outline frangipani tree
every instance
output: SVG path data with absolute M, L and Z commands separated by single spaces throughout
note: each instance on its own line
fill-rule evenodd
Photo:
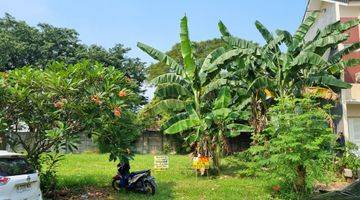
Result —
M 186 139 L 190 142 L 198 142 L 198 147 L 200 147 L 202 153 L 209 152 L 213 158 L 214 162 L 214 166 L 219 172 L 220 162 L 220 157 L 222 150 L 223 138 L 236 135 L 235 133 L 247 132 L 252 131 L 250 127 L 246 125 L 236 123 L 232 116 L 234 116 L 232 108 L 237 104 L 232 97 L 229 88 L 221 87 L 227 83 L 230 84 L 226 78 L 227 72 L 222 70 L 227 65 L 237 59 L 246 58 L 254 53 L 254 49 L 242 48 L 227 50 L 222 47 L 218 48 L 208 55 L 203 62 L 195 59 L 193 53 L 192 45 L 189 36 L 187 22 L 187 17 L 181 19 L 181 31 L 180 35 L 181 43 L 181 49 L 184 65 L 178 64 L 174 59 L 159 51 L 149 46 L 142 43 L 138 43 L 138 47 L 157 60 L 166 64 L 171 67 L 171 73 L 164 74 L 157 77 L 152 80 L 152 84 L 156 85 L 155 97 L 153 101 L 158 102 L 149 108 L 149 112 L 157 114 L 164 112 L 171 112 L 175 114 L 167 122 L 163 124 L 164 133 L 169 134 L 183 133 L 184 132 L 188 133 Z M 222 127 L 219 132 L 215 127 Z M 240 111 L 244 107 L 239 106 Z M 230 122 L 234 125 L 229 126 Z
M 133 81 L 128 79 L 122 72 L 112 67 L 105 67 L 98 63 L 94 65 L 87 61 L 72 65 L 55 62 L 47 66 L 44 70 L 30 67 L 24 67 L 1 74 L 0 79 L 1 94 L 0 99 L 0 118 L 1 126 L 6 125 L 5 132 L 6 143 L 15 151 L 25 151 L 29 160 L 37 169 L 41 171 L 41 156 L 47 153 L 62 150 L 71 150 L 77 147 L 80 134 L 93 138 L 99 145 L 101 151 L 110 153 L 110 160 L 124 159 L 128 156 L 126 148 L 130 148 L 138 133 L 139 129 L 135 113 L 142 101 L 140 95 L 136 93 L 137 84 Z M 26 133 L 19 128 L 23 126 L 28 127 Z

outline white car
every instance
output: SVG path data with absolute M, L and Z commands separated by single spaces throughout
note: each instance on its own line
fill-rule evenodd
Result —
M 24 157 L 20 154 L 4 151 L 0 151 L 0 200 L 42 200 L 42 194 L 40 188 L 40 182 L 37 171 L 28 163 Z

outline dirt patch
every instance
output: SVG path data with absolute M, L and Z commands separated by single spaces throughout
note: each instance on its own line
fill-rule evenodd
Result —
M 330 192 L 331 191 L 335 191 L 343 189 L 345 187 L 351 183 L 345 182 L 333 182 L 328 185 L 324 184 L 316 184 L 315 186 L 315 190 L 318 191 L 326 191 Z
M 57 198 L 55 199 L 64 200 L 101 200 L 114 199 L 111 194 L 113 194 L 113 189 L 109 187 L 102 188 L 94 187 L 85 187 L 83 188 L 74 190 L 73 188 L 69 189 L 70 188 L 65 188 L 57 192 Z

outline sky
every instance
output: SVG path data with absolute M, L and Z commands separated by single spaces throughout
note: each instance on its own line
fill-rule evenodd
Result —
M 304 14 L 307 0 L 195 0 L 0 0 L 0 17 L 4 16 L 6 12 L 12 15 L 17 19 L 24 20 L 31 25 L 36 25 L 40 23 L 47 23 L 59 27 L 73 28 L 79 32 L 81 41 L 86 44 L 97 44 L 109 49 L 119 42 L 130 48 L 129 57 L 138 57 L 149 64 L 155 61 L 136 47 L 136 42 L 143 42 L 163 51 L 169 50 L 179 39 L 180 20 L 185 14 L 188 18 L 190 36 L 191 40 L 197 41 L 210 39 L 221 36 L 216 25 L 221 19 L 233 35 L 260 43 L 264 42 L 254 25 L 255 20 L 259 20 L 270 30 L 283 29 L 294 32 L 301 22 Z M 153 90 L 149 89 L 146 95 L 151 98 Z

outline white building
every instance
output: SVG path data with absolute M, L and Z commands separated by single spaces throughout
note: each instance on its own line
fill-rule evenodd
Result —
M 352 84 L 352 89 L 342 90 L 341 94 L 342 118 L 339 124 L 338 132 L 343 132 L 346 140 L 355 143 L 360 147 L 360 66 L 345 69 L 342 78 L 348 83 Z M 360 0 L 309 0 L 306 10 L 305 17 L 312 11 L 320 11 L 319 19 L 310 31 L 307 37 L 312 37 L 316 32 L 316 30 L 323 28 L 327 25 L 335 22 L 339 20 L 343 22 L 360 17 Z M 350 38 L 337 47 L 339 51 L 348 45 L 360 41 L 360 35 L 359 26 L 357 26 L 348 31 Z M 345 57 L 342 59 L 356 58 L 360 58 L 360 51 L 356 51 Z

